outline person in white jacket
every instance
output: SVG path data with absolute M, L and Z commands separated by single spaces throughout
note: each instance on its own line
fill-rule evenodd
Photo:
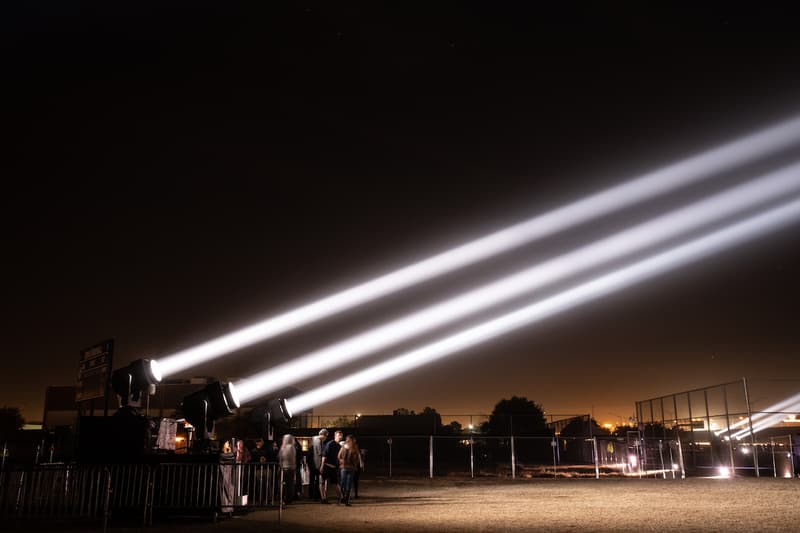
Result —
M 283 474 L 283 502 L 286 504 L 293 502 L 295 491 L 296 460 L 295 441 L 293 435 L 287 434 L 283 436 L 282 444 L 278 453 L 278 461 Z

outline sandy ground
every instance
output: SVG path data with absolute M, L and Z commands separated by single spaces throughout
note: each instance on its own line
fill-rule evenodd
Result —
M 351 507 L 303 504 L 291 506 L 284 511 L 280 531 L 314 531 L 323 520 L 327 531 L 375 532 L 386 531 L 662 531 L 800 531 L 800 480 L 710 479 L 671 480 L 639 479 L 565 480 L 547 480 L 439 482 L 375 482 L 365 485 L 361 498 Z M 270 520 L 263 513 L 253 513 L 244 519 L 248 521 Z
M 289 505 L 279 518 L 277 510 L 257 511 L 213 524 L 207 521 L 172 519 L 150 528 L 131 528 L 114 525 L 108 531 L 127 532 L 257 532 L 340 532 L 356 533 L 379 532 L 591 531 L 628 532 L 636 531 L 725 532 L 800 531 L 800 479 L 676 479 L 595 479 L 462 480 L 362 481 L 361 497 L 350 507 L 301 501 Z M 61 527 L 51 530 L 72 531 L 102 531 L 95 523 L 91 528 Z

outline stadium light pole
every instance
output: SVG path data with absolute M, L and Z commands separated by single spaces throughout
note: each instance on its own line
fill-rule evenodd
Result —
M 766 175 L 653 219 L 639 225 L 517 273 L 352 337 L 238 381 L 237 388 L 244 399 L 254 394 L 263 395 L 355 360 L 397 343 L 503 302 L 636 252 L 641 251 L 709 224 L 718 222 L 764 203 L 782 198 L 791 193 L 800 191 L 800 163 L 796 163 Z
M 371 367 L 336 380 L 318 388 L 285 400 L 291 412 L 298 413 L 335 398 L 375 384 L 453 354 L 478 345 L 525 326 L 529 326 L 578 306 L 630 287 L 781 228 L 800 220 L 800 198 L 796 198 L 695 239 L 593 279 L 509 313 L 454 334 Z
M 709 178 L 785 149 L 800 141 L 800 116 L 788 120 L 659 169 L 565 205 L 543 214 L 352 287 L 200 344 L 163 357 L 160 361 L 165 377 L 251 345 L 255 344 L 455 270 L 505 252 L 641 202 Z

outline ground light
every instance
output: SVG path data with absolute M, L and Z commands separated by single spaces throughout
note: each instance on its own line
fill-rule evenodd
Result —
M 353 361 L 381 349 L 521 295 L 647 248 L 760 205 L 800 190 L 800 162 L 669 213 L 597 242 L 425 309 L 411 314 L 309 354 L 294 358 L 289 362 L 253 375 L 236 383 L 243 397 L 260 396 Z
M 153 386 L 159 383 L 163 377 L 159 363 L 155 360 L 143 358 L 134 361 L 124 367 L 112 371 L 111 382 L 114 392 L 120 397 L 120 406 L 126 406 L 140 403 L 142 393 L 148 390 Z
M 304 411 L 322 403 L 404 373 L 421 366 L 482 343 L 525 326 L 529 326 L 552 316 L 663 274 L 796 222 L 800 219 L 800 199 L 795 199 L 728 226 L 606 274 L 514 311 L 406 353 L 382 363 L 334 381 L 326 385 L 286 400 L 287 404 L 294 413 Z M 243 402 L 251 398 L 242 397 Z
M 229 353 L 268 339 L 414 285 L 611 213 L 738 167 L 759 158 L 776 153 L 800 141 L 800 118 L 792 119 L 744 137 L 589 196 L 546 213 L 324 298 L 272 317 L 196 346 L 168 355 L 161 359 L 164 375 L 168 376 Z

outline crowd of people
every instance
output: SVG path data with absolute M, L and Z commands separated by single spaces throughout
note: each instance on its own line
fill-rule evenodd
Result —
M 330 439 L 328 429 L 321 429 L 318 435 L 312 438 L 307 451 L 303 451 L 302 446 L 293 435 L 287 434 L 283 436 L 280 446 L 275 441 L 269 448 L 263 439 L 256 439 L 254 448 L 248 450 L 243 440 L 237 440 L 233 450 L 227 441 L 223 446 L 223 452 L 235 453 L 236 463 L 278 463 L 283 478 L 282 493 L 285 505 L 303 497 L 303 486 L 308 486 L 308 499 L 328 505 L 332 500 L 339 504 L 350 506 L 353 499 L 358 498 L 359 479 L 364 467 L 364 458 L 354 435 L 344 436 L 342 431 L 337 430 Z

